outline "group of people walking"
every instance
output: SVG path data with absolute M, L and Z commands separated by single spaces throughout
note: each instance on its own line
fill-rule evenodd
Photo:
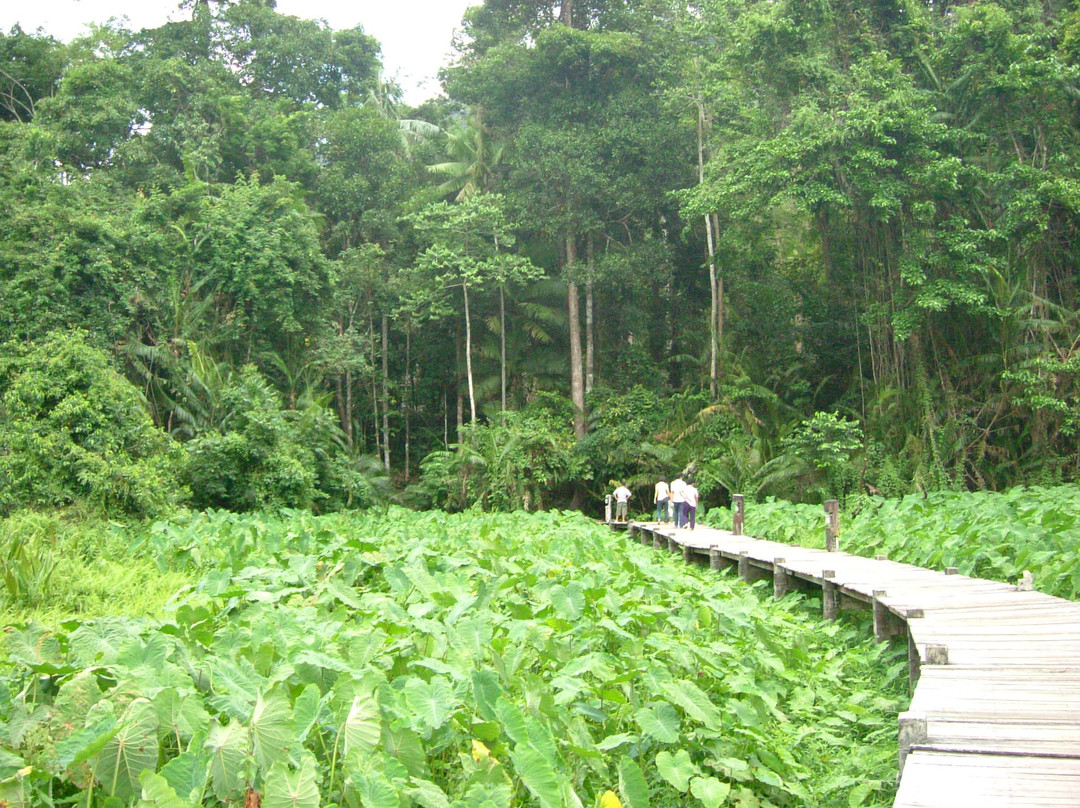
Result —
M 660 523 L 673 522 L 676 528 L 695 528 L 699 494 L 692 477 L 685 477 L 680 472 L 670 484 L 662 477 L 656 484 L 654 490 L 654 500 L 656 521 Z M 615 522 L 626 522 L 628 502 L 632 495 L 631 491 L 624 485 L 620 483 L 613 493 L 616 504 Z
M 656 521 L 662 523 L 673 521 L 676 528 L 687 528 L 694 530 L 696 523 L 696 513 L 700 496 L 692 477 L 684 477 L 680 472 L 670 484 L 662 477 L 656 484 L 654 490 L 654 502 L 656 506 Z

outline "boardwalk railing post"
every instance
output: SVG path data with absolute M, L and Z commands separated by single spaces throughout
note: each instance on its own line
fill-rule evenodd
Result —
M 605 496 L 605 521 L 610 524 L 612 520 L 611 500 L 612 498 L 610 494 Z
M 824 503 L 826 518 L 825 550 L 835 553 L 838 549 L 839 505 L 837 500 L 829 500 Z
M 733 498 L 732 508 L 733 518 L 732 532 L 734 536 L 739 536 L 743 535 L 745 510 L 744 495 L 736 494 Z
M 898 744 L 899 748 L 899 769 L 902 776 L 905 761 L 912 747 L 927 743 L 928 737 L 928 732 L 926 716 L 908 711 L 900 714 L 898 718 L 899 730 Z

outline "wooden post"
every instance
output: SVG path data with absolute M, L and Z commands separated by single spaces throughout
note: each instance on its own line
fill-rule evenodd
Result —
M 610 494 L 605 496 L 605 521 L 610 524 L 612 520 L 611 500 L 612 498 Z
M 822 574 L 823 582 L 822 588 L 823 598 L 823 618 L 827 620 L 833 620 L 837 619 L 839 612 L 839 597 L 837 586 L 828 579 L 834 578 L 836 574 L 834 570 L 824 570 Z
M 683 551 L 683 558 L 685 563 L 689 564 L 693 563 L 693 551 L 691 547 L 684 545 L 682 549 Z
M 905 612 L 907 623 L 909 684 L 910 692 L 913 695 L 921 673 L 921 662 L 918 650 L 911 631 L 911 621 L 914 619 L 919 619 L 924 617 L 924 609 L 910 609 Z
M 675 539 L 669 536 L 667 540 L 668 544 L 668 550 L 673 553 L 679 551 L 679 546 Z
M 916 644 L 909 630 L 908 635 L 908 658 L 909 680 L 909 690 L 912 695 L 920 676 L 921 662 Z
M 944 644 L 926 644 L 924 652 L 924 660 L 925 664 L 938 665 L 947 665 L 949 658 L 948 646 Z
M 709 550 L 709 554 L 710 568 L 714 570 L 722 570 L 723 557 L 719 550 L 715 547 L 711 547 Z
M 899 748 L 899 768 L 902 773 L 907 756 L 913 747 L 926 743 L 928 739 L 927 719 L 924 715 L 905 711 L 898 716 L 899 732 L 898 742 Z
M 880 561 L 884 561 L 888 560 L 888 556 L 884 554 L 879 554 L 874 556 L 875 560 Z
M 653 543 L 653 537 L 648 531 L 642 530 L 638 532 L 640 543 L 646 545 Z
M 741 579 L 748 582 L 750 581 L 750 569 L 748 551 L 743 550 L 739 552 L 738 573 Z
M 838 539 L 839 513 L 837 500 L 829 500 L 824 503 L 824 507 L 826 515 L 826 527 L 825 548 L 827 551 L 834 552 L 838 550 Z
M 785 563 L 786 559 L 781 557 L 774 558 L 773 566 L 774 599 L 782 599 L 788 592 L 790 583 L 788 574 L 782 565 Z
M 744 495 L 738 494 L 733 496 L 732 510 L 733 514 L 733 522 L 732 531 L 733 535 L 738 536 L 743 535 L 745 510 Z
M 958 568 L 954 567 L 948 567 L 944 570 L 946 575 L 954 575 L 958 574 Z
M 658 550 L 663 547 L 664 538 L 658 533 L 653 533 L 653 547 Z
M 904 624 L 900 619 L 894 616 L 880 599 L 887 595 L 887 590 L 873 590 L 873 619 L 875 639 L 879 642 L 885 641 L 889 637 L 900 633 Z

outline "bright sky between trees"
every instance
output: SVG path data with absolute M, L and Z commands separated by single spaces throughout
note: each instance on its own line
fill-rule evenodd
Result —
M 439 93 L 436 72 L 447 61 L 452 36 L 468 6 L 483 4 L 480 0 L 286 0 L 277 0 L 277 11 L 283 14 L 326 21 L 335 31 L 358 25 L 381 42 L 386 75 L 397 78 L 408 103 L 416 104 Z M 84 32 L 86 25 L 126 16 L 134 29 L 157 26 L 171 19 L 184 19 L 191 13 L 179 10 L 179 0 L 0 0 L 0 27 L 5 33 L 17 22 L 27 34 L 40 29 L 58 39 L 66 41 Z

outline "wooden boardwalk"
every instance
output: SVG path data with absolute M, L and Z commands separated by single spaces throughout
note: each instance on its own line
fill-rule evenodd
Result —
M 770 577 L 776 598 L 798 589 L 821 593 L 824 617 L 834 619 L 842 609 L 872 608 L 877 639 L 907 636 L 913 692 L 910 708 L 899 716 L 899 787 L 893 808 L 1016 808 L 1080 806 L 1080 604 L 1005 584 L 893 562 L 748 538 L 728 531 L 699 527 L 693 531 L 652 523 L 629 523 L 630 535 L 659 549 L 680 553 L 687 562 L 705 564 L 717 569 L 734 568 L 747 582 Z

